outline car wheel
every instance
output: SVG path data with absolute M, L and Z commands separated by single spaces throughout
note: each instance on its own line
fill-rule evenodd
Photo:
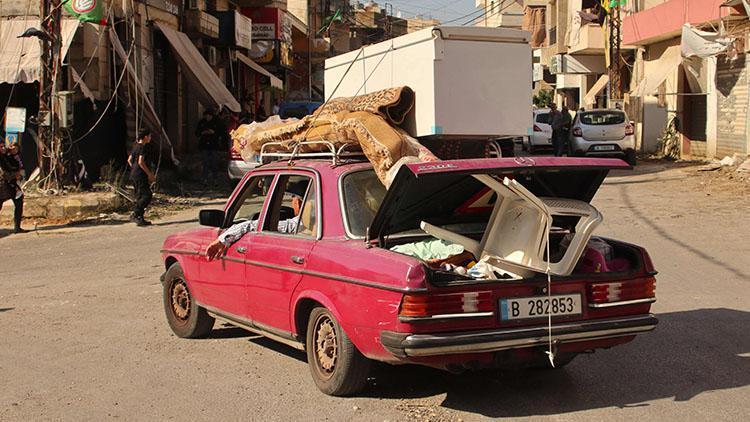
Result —
M 167 320 L 171 329 L 180 338 L 205 338 L 211 331 L 216 320 L 208 314 L 206 310 L 198 305 L 190 294 L 181 266 L 176 262 L 166 272 L 163 285 L 163 299 Z
M 306 338 L 306 347 L 307 357 L 313 379 L 318 388 L 326 394 L 334 396 L 346 396 L 361 391 L 366 385 L 371 362 L 359 352 L 329 310 L 318 306 L 311 312 L 308 324 Z
M 625 161 L 632 166 L 636 166 L 637 162 L 637 158 L 636 153 L 634 150 L 627 150 L 625 153 Z
M 527 149 L 530 155 L 533 155 L 535 153 L 536 149 L 534 145 L 530 143 Z

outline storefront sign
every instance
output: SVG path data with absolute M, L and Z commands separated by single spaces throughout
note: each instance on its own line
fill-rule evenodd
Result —
M 235 40 L 236 46 L 248 49 L 252 48 L 252 37 L 253 27 L 251 19 L 242 15 L 238 12 L 235 11 Z
M 534 82 L 543 80 L 544 78 L 544 70 L 543 65 L 539 63 L 535 63 L 534 65 L 533 63 L 533 77 L 532 79 Z
M 5 140 L 5 144 L 6 148 L 9 148 L 19 144 L 19 134 L 17 133 L 6 133 Z
M 180 2 L 175 0 L 147 0 L 145 3 L 150 7 L 154 7 L 161 10 L 165 11 L 176 16 L 181 16 L 181 9 Z
M 251 49 L 249 52 L 250 57 L 257 63 L 267 64 L 271 64 L 274 62 L 275 54 L 275 41 L 269 40 L 261 40 L 254 42 Z
M 6 109 L 5 130 L 6 133 L 21 133 L 25 132 L 26 118 L 26 108 L 9 107 Z
M 252 23 L 252 38 L 258 40 L 265 39 L 269 40 L 272 39 L 276 39 L 276 25 L 272 23 Z
M 285 12 L 281 9 L 269 7 L 262 7 L 260 8 L 242 8 L 241 13 L 251 19 L 253 28 L 252 35 L 253 39 L 282 39 Z

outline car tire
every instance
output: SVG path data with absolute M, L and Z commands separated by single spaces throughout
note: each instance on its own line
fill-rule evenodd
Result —
M 183 271 L 179 263 L 175 263 L 169 267 L 164 277 L 163 288 L 163 301 L 167 320 L 172 331 L 180 338 L 206 338 L 210 333 L 214 325 L 215 319 L 208 314 L 206 310 L 198 305 L 190 293 Z
M 365 357 L 359 352 L 330 311 L 322 306 L 312 309 L 308 323 L 306 337 L 306 347 L 307 357 L 313 380 L 317 386 L 323 393 L 334 396 L 347 396 L 357 393 L 365 388 L 371 365 L 371 361 Z
M 637 162 L 637 158 L 636 153 L 634 150 L 627 150 L 625 153 L 625 160 L 628 164 L 632 166 L 636 166 Z
M 530 143 L 527 149 L 527 150 L 530 155 L 534 155 L 536 151 L 536 149 L 534 145 Z

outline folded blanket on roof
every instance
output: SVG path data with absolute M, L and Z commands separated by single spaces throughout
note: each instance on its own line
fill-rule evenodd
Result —
M 268 152 L 291 151 L 301 142 L 328 141 L 337 149 L 344 145 L 350 145 L 361 150 L 373 165 L 379 179 L 388 187 L 399 167 L 407 162 L 436 161 L 436 157 L 398 126 L 414 105 L 414 93 L 409 87 L 398 87 L 350 98 L 340 98 L 333 100 L 322 106 L 314 113 L 299 120 L 282 120 L 275 116 L 266 122 L 240 126 L 232 135 L 235 147 L 246 161 L 258 155 L 265 144 L 280 143 L 272 148 L 265 148 Z M 327 147 L 323 144 L 303 145 L 298 152 L 310 152 L 327 151 Z

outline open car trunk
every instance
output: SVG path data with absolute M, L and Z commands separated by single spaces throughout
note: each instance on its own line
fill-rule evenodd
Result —
M 630 168 L 623 161 L 615 159 L 537 158 L 502 158 L 415 164 L 404 166 L 396 176 L 369 230 L 370 238 L 377 239 L 379 246 L 422 258 L 434 268 L 476 279 L 528 279 L 547 272 L 557 276 L 568 276 L 581 266 L 581 261 L 592 261 L 588 265 L 596 271 L 608 270 L 607 263 L 619 270 L 629 261 L 613 260 L 615 247 L 607 241 L 591 237 L 603 216 L 589 203 L 611 169 Z

